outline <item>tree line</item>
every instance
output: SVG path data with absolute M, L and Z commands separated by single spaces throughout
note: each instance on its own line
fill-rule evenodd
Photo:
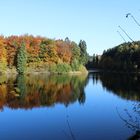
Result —
M 104 51 L 104 52 L 99 63 L 100 68 L 116 71 L 126 71 L 124 72 L 139 71 L 140 69 L 140 41 L 136 41 L 134 42 L 130 42 L 124 43 L 106 51 Z
M 87 48 L 86 42 L 84 40 L 80 40 L 79 44 L 73 41 L 69 40 L 68 36 L 65 40 L 59 39 L 60 40 L 51 39 L 44 37 L 37 36 L 35 37 L 31 35 L 24 35 L 22 36 L 10 36 L 8 37 L 0 36 L 0 72 L 2 73 L 7 71 L 8 70 L 12 71 L 14 68 L 18 73 L 22 74 L 27 72 L 28 71 L 32 72 L 34 71 L 38 71 L 45 70 L 49 72 L 60 73 L 72 71 L 84 71 L 86 70 L 84 66 L 87 63 L 88 59 L 88 54 L 86 50 Z
M 111 48 L 103 52 L 103 54 L 101 56 L 97 55 L 93 55 L 92 59 L 91 60 L 88 64 L 92 65 L 92 68 L 101 69 L 106 71 L 123 72 L 139 72 L 140 70 L 140 41 L 135 41 L 133 42 L 127 42 L 119 45 L 113 48 Z
M 130 35 L 129 35 L 125 29 L 123 29 L 119 24 L 118 29 L 119 29 L 117 32 L 120 37 L 121 37 L 124 42 L 124 43 L 121 44 L 113 48 L 105 50 L 102 55 L 94 55 L 89 57 L 89 60 L 86 66 L 89 69 L 99 69 L 107 71 L 122 72 L 140 72 L 140 41 L 134 41 Z M 136 17 L 132 14 L 131 13 L 127 13 L 125 17 L 128 18 L 130 17 L 136 24 L 139 28 L 140 26 L 140 24 Z M 121 33 L 122 32 L 131 42 L 127 42 L 125 38 Z

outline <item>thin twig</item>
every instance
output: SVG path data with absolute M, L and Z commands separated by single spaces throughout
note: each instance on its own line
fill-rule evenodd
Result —
M 70 133 L 73 140 L 76 140 L 71 128 L 68 118 L 67 116 L 67 122 Z
M 117 32 L 123 40 L 125 43 L 126 41 L 124 37 L 123 37 L 119 31 L 117 31 Z
M 133 43 L 134 41 L 127 33 L 121 26 L 118 26 L 125 34 Z
M 139 130 L 139 127 L 138 126 L 133 124 L 129 122 L 121 116 L 119 112 L 117 106 L 116 109 L 117 113 L 121 120 L 123 120 L 126 124 L 127 125 L 137 130 Z

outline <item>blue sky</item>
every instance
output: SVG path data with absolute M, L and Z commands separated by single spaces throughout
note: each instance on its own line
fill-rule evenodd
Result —
M 68 36 L 70 39 L 75 41 L 78 43 L 81 38 L 87 42 L 87 50 L 89 54 L 97 53 L 100 54 L 106 49 L 117 45 L 123 42 L 121 38 L 117 33 L 118 25 L 121 25 L 134 40 L 139 40 L 140 34 L 140 29 L 134 22 L 131 18 L 127 19 L 125 17 L 126 13 L 131 12 L 135 16 L 138 21 L 140 21 L 140 0 L 0 0 L 0 33 L 5 36 L 14 35 L 22 35 L 27 33 L 29 34 L 45 36 L 51 38 L 59 39 L 61 38 L 63 39 Z M 129 42 L 129 39 L 122 33 L 122 34 Z

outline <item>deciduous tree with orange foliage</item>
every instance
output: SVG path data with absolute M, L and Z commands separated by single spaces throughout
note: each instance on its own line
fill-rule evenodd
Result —
M 28 72 L 44 70 L 47 71 L 51 71 L 52 70 L 57 73 L 60 72 L 78 71 L 81 67 L 81 66 L 86 63 L 81 62 L 82 58 L 79 58 L 84 55 L 80 45 L 79 47 L 75 42 L 71 41 L 67 38 L 64 40 L 56 40 L 38 36 L 35 37 L 31 35 L 25 35 L 21 36 L 13 36 L 5 37 L 1 36 L 0 39 L 0 67 L 1 71 L 5 71 L 7 66 L 9 70 L 10 69 L 16 68 L 18 71 L 18 60 L 17 62 L 19 50 L 23 43 L 25 46 L 27 58 L 27 70 Z M 86 49 L 85 52 L 87 54 Z
M 5 41 L 3 36 L 0 36 L 0 71 L 2 74 L 5 70 L 6 72 L 7 64 L 7 53 L 5 47 Z

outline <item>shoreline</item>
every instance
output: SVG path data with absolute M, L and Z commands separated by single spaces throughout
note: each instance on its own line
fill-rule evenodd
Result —
M 136 71 L 138 72 L 134 71 L 129 71 L 131 72 L 127 71 L 112 71 L 100 69 L 95 69 L 93 70 L 88 70 L 89 73 L 106 73 L 119 74 L 140 74 L 140 71 Z
M 84 71 L 77 71 L 63 72 L 50 72 L 46 70 L 34 70 L 32 71 L 28 71 L 23 74 L 24 75 L 32 75 L 30 74 L 37 75 L 43 74 L 48 75 L 79 75 L 86 74 L 86 75 L 90 72 L 88 70 Z M 14 75 L 12 76 L 21 75 L 14 69 L 7 69 L 9 70 L 5 70 L 7 71 L 3 73 L 0 73 L 0 77 L 2 75 L 8 75 L 6 76 Z
M 93 69 L 93 70 L 77 71 L 61 72 L 50 72 L 46 70 L 32 70 L 31 72 L 31 70 L 24 73 L 24 75 L 31 75 L 29 74 L 37 75 L 41 74 L 52 75 L 79 75 L 86 74 L 88 75 L 90 73 L 105 73 L 120 74 L 140 74 L 140 70 L 139 72 L 133 72 L 117 71 L 113 71 L 98 69 Z M 0 73 L 0 77 L 2 75 L 8 75 L 6 76 L 15 75 L 21 75 L 15 70 L 17 69 L 7 69 L 9 70 L 5 70 L 7 71 L 3 73 Z

